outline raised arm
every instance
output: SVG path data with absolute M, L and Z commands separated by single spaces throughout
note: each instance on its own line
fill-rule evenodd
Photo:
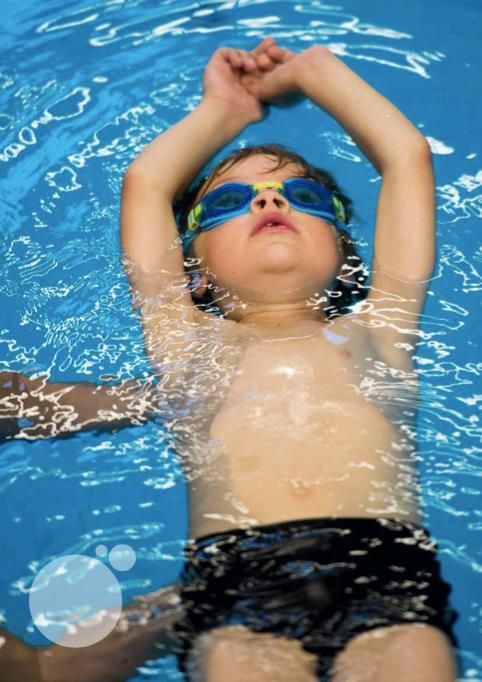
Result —
M 374 340 L 383 358 L 390 362 L 403 365 L 413 354 L 420 314 L 423 308 L 427 287 L 435 264 L 435 191 L 430 148 L 425 138 L 397 108 L 344 64 L 341 60 L 324 47 L 317 47 L 310 53 L 306 69 L 298 71 L 299 85 L 304 93 L 334 117 L 349 133 L 383 178 L 377 205 L 370 291 L 366 299 L 364 316 L 371 325 Z
M 383 178 L 377 206 L 371 286 L 366 302 L 364 318 L 373 321 L 374 336 L 380 344 L 380 350 L 392 358 L 398 354 L 397 342 L 414 342 L 410 334 L 416 331 L 418 317 L 422 309 L 426 290 L 435 262 L 435 196 L 430 147 L 422 134 L 394 105 L 368 84 L 325 46 L 312 46 L 299 55 L 275 45 L 270 48 L 270 54 L 279 61 L 279 67 L 270 73 L 245 77 L 246 84 L 263 102 L 288 91 L 299 91 L 335 118 L 348 132 Z
M 374 271 L 382 270 L 399 279 L 416 281 L 430 277 L 434 264 L 434 188 L 430 148 L 423 134 L 389 101 L 361 78 L 325 47 L 317 46 L 307 56 L 305 68 L 297 70 L 298 86 L 307 96 L 333 116 L 348 132 L 382 177 L 382 185 L 378 203 L 374 250 Z
M 175 366 L 183 367 L 182 356 L 186 339 L 190 334 L 178 333 L 188 326 L 212 322 L 212 318 L 194 306 L 188 286 L 189 281 L 184 269 L 184 257 L 172 208 L 173 201 L 184 192 L 205 164 L 224 146 L 239 134 L 247 125 L 263 118 L 263 108 L 259 101 L 241 85 L 241 75 L 256 65 L 247 52 L 225 47 L 215 51 L 205 69 L 203 81 L 203 97 L 199 105 L 176 124 L 163 132 L 148 145 L 130 165 L 124 176 L 121 204 L 121 241 L 128 265 L 127 272 L 131 282 L 134 298 L 140 308 L 146 351 L 155 368 L 160 364 L 167 368 L 166 379 L 177 381 Z M 171 357 L 163 356 L 168 346 Z M 262 43 L 253 52 L 264 49 Z M 142 305 L 151 299 L 154 305 Z
M 181 120 L 154 139 L 129 166 L 124 176 L 121 205 L 121 240 L 123 249 L 128 258 L 149 273 L 156 273 L 162 270 L 178 273 L 183 272 L 184 260 L 172 208 L 173 200 L 184 192 L 205 164 L 224 146 L 239 134 L 248 124 L 261 119 L 263 115 L 263 108 L 258 99 L 250 94 L 240 83 L 241 75 L 255 67 L 255 62 L 248 52 L 227 47 L 216 50 L 206 67 L 203 82 L 203 97 L 199 105 Z M 184 304 L 191 305 L 190 297 L 186 291 Z M 262 42 L 252 53 L 257 55 L 263 48 Z M 148 290 L 147 294 L 156 293 Z
M 33 379 L 17 372 L 0 371 L 0 440 L 16 437 L 31 439 L 67 436 L 82 430 L 111 430 L 145 423 L 156 410 L 155 388 L 152 379 L 146 381 L 138 379 L 128 380 L 112 386 L 91 384 L 87 382 L 72 383 L 60 382 L 48 382 L 46 377 Z
M 127 257 L 151 273 L 162 269 L 178 273 L 183 271 L 183 257 L 181 245 L 177 244 L 178 234 L 172 210 L 172 204 L 175 198 L 185 190 L 206 162 L 223 146 L 239 133 L 244 126 L 243 119 L 233 116 L 233 106 L 221 99 L 210 96 L 201 101 L 197 108 L 152 141 L 131 164 L 124 175 L 121 204 L 121 240 L 123 249 Z

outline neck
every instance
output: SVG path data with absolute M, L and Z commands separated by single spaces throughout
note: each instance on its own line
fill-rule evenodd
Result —
M 327 322 L 326 316 L 323 312 L 318 310 L 280 309 L 260 310 L 243 312 L 242 316 L 237 320 L 238 324 L 248 327 L 276 331 L 287 331 L 291 329 L 311 331 L 318 327 L 324 326 Z

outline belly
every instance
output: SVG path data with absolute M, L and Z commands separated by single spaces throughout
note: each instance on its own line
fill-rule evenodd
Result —
M 270 405 L 226 404 L 212 423 L 210 433 L 222 453 L 218 463 L 223 472 L 216 482 L 199 480 L 190 493 L 190 534 L 194 537 L 235 527 L 265 524 L 295 519 L 318 517 L 376 517 L 383 516 L 421 523 L 416 469 L 413 448 L 393 425 L 373 406 L 362 400 L 344 401 L 324 401 L 315 407 L 299 397 L 289 405 Z

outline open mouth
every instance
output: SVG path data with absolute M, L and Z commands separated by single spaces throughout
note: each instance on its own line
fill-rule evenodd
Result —
M 293 232 L 292 228 L 284 224 L 280 223 L 268 223 L 255 232 L 258 234 L 264 232 L 271 232 L 288 231 Z
M 273 232 L 288 231 L 297 232 L 293 224 L 285 216 L 280 213 L 273 212 L 273 213 L 262 216 L 250 234 L 254 235 L 266 232 Z

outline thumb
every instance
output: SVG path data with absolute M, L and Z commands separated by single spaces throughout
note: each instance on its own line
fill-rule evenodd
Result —
M 248 74 L 244 74 L 241 78 L 240 82 L 244 88 L 245 87 L 248 92 L 256 97 L 257 92 L 259 89 L 259 79 L 253 76 Z

